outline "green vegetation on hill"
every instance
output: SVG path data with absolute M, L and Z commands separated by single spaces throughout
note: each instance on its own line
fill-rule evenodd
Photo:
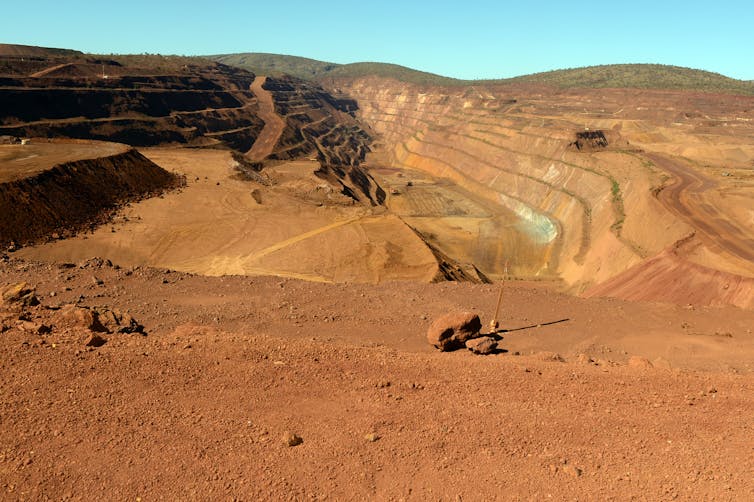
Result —
M 619 65 L 606 65 L 553 71 L 517 77 L 497 82 L 528 82 L 559 86 L 565 88 L 579 87 L 596 88 L 624 88 L 693 90 L 711 92 L 723 92 L 739 94 L 754 94 L 754 86 L 752 81 L 736 80 L 720 74 L 699 70 L 674 66 L 651 64 L 621 64 Z
M 225 64 L 239 67 L 262 75 L 279 76 L 285 74 L 300 78 L 311 80 L 322 80 L 328 78 L 355 78 L 367 76 L 377 76 L 422 85 L 454 85 L 466 83 L 464 81 L 420 71 L 394 64 L 369 62 L 345 64 L 332 63 L 294 56 L 259 53 L 242 53 L 225 55 L 207 56 L 212 59 Z
M 754 95 L 754 81 L 737 80 L 716 73 L 674 66 L 650 64 L 628 64 L 595 66 L 546 72 L 506 79 L 488 80 L 461 80 L 424 72 L 393 64 L 368 62 L 364 63 L 339 64 L 292 56 L 256 53 L 209 56 L 214 60 L 262 74 L 274 75 L 287 74 L 304 79 L 321 80 L 332 78 L 356 78 L 370 76 L 390 78 L 413 84 L 446 86 L 483 84 L 498 85 L 517 83 L 531 83 L 568 88 L 582 87 L 591 88 L 631 88 L 689 90 Z
M 189 66 L 211 66 L 216 63 L 206 58 L 191 56 L 148 54 L 144 54 L 122 55 L 111 54 L 105 55 L 88 54 L 87 56 L 91 58 L 113 61 L 123 66 L 148 69 L 161 72 L 179 72 Z
M 260 53 L 241 53 L 224 55 L 207 56 L 211 59 L 225 64 L 239 67 L 257 73 L 270 76 L 290 75 L 296 77 L 306 79 L 315 79 L 323 76 L 341 65 L 295 56 Z
M 564 88 L 628 88 L 685 90 L 754 95 L 754 80 L 738 80 L 716 73 L 675 66 L 651 64 L 623 64 L 594 66 L 545 72 L 505 79 L 487 80 L 461 80 L 416 70 L 395 64 L 368 62 L 340 64 L 293 56 L 263 53 L 250 53 L 228 54 L 202 57 L 150 54 L 124 55 L 101 55 L 85 54 L 74 50 L 6 44 L 0 44 L 0 57 L 70 58 L 74 60 L 97 58 L 105 58 L 125 66 L 146 68 L 162 72 L 177 72 L 188 66 L 212 66 L 212 61 L 251 71 L 256 74 L 279 76 L 285 74 L 300 78 L 318 81 L 341 78 L 357 78 L 371 76 L 390 78 L 413 84 L 439 86 L 496 85 L 527 83 L 546 85 Z
M 326 77 L 333 78 L 356 78 L 364 76 L 374 76 L 386 78 L 392 78 L 400 81 L 423 85 L 456 85 L 468 83 L 469 82 L 420 71 L 398 65 L 385 63 L 362 62 L 343 65 L 337 67 L 327 73 Z

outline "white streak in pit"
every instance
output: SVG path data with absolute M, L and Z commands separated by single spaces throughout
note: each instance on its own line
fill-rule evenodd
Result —
M 504 194 L 498 194 L 501 204 L 513 211 L 520 220 L 520 228 L 530 236 L 535 243 L 542 244 L 549 244 L 557 238 L 558 234 L 558 226 L 552 219 L 545 215 L 536 211 L 525 204 L 515 199 Z

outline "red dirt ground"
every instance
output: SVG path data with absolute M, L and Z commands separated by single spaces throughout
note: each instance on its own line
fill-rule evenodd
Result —
M 395 283 L 376 285 L 319 284 L 269 277 L 203 277 L 145 268 L 121 269 L 88 261 L 72 268 L 14 260 L 0 264 L 2 284 L 24 280 L 35 285 L 43 306 L 28 308 L 27 322 L 52 324 L 52 333 L 40 335 L 21 329 L 30 326 L 6 315 L 0 345 L 3 352 L 0 392 L 0 489 L 8 500 L 176 499 L 509 500 L 571 499 L 750 500 L 754 495 L 753 385 L 754 313 L 731 308 L 689 308 L 606 299 L 580 299 L 552 292 L 543 284 L 507 283 L 502 317 L 504 354 L 482 357 L 465 352 L 439 353 L 427 345 L 423 336 L 432 319 L 449 310 L 472 309 L 487 323 L 497 297 L 497 285 Z M 85 348 L 86 331 L 61 327 L 52 306 L 69 303 L 126 310 L 145 326 L 147 334 L 112 334 L 101 348 Z M 304 443 L 291 448 L 282 442 L 288 431 L 300 435 Z

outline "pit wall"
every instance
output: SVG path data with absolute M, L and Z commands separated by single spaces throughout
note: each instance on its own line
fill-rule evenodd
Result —
M 257 115 L 258 105 L 248 86 L 254 75 L 247 73 L 239 77 L 231 73 L 226 75 L 162 76 L 145 77 L 129 76 L 108 79 L 96 78 L 57 78 L 53 77 L 33 78 L 0 78 L 0 134 L 22 137 L 71 138 L 120 142 L 135 146 L 153 146 L 167 144 L 191 144 L 197 146 L 211 145 L 245 151 L 253 144 L 265 124 Z
M 337 82 L 337 89 L 359 101 L 359 117 L 375 131 L 386 158 L 396 166 L 420 170 L 435 176 L 449 179 L 464 188 L 514 211 L 534 238 L 550 244 L 550 262 L 539 272 L 558 276 L 580 292 L 592 284 L 606 280 L 673 242 L 684 231 L 668 222 L 668 236 L 649 235 L 639 222 L 647 220 L 658 208 L 647 201 L 651 196 L 650 181 L 631 183 L 631 177 L 616 174 L 610 167 L 611 162 L 632 163 L 634 159 L 618 153 L 586 153 L 574 151 L 569 146 L 581 125 L 549 117 L 533 115 L 534 105 L 510 95 L 473 88 L 443 88 L 425 89 L 390 80 L 371 79 Z M 637 215 L 627 221 L 626 204 Z

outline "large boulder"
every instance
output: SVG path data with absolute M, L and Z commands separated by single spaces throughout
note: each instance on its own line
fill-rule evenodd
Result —
M 442 351 L 448 351 L 463 348 L 466 341 L 478 336 L 482 326 L 480 319 L 478 315 L 470 312 L 454 312 L 442 316 L 434 321 L 427 331 L 427 339 L 429 343 Z

